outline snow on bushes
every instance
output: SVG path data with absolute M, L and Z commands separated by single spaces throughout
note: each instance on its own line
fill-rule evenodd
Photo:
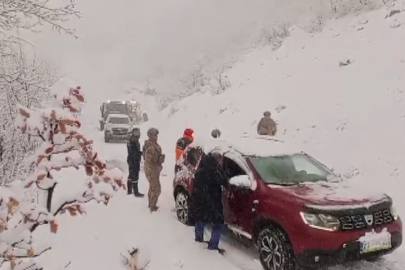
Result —
M 32 258 L 52 248 L 48 246 L 40 246 L 33 242 L 32 233 L 40 225 L 49 224 L 51 233 L 56 233 L 58 229 L 56 216 L 61 213 L 68 212 L 73 216 L 84 212 L 82 204 L 93 200 L 107 204 L 112 195 L 120 188 L 125 188 L 123 181 L 123 174 L 118 168 L 106 169 L 106 163 L 99 158 L 97 153 L 92 146 L 93 142 L 80 133 L 81 122 L 74 116 L 79 112 L 84 99 L 81 89 L 79 87 L 70 89 L 69 94 L 63 97 L 60 108 L 29 109 L 22 106 L 18 106 L 18 115 L 16 119 L 16 127 L 21 130 L 23 134 L 39 137 L 43 142 L 33 157 L 29 166 L 32 171 L 31 175 L 24 181 L 15 182 L 8 186 L 0 188 L 0 265 L 9 260 L 11 269 L 16 270 L 33 269 L 41 269 Z M 62 169 L 72 167 L 78 169 L 83 166 L 88 178 L 83 177 L 84 189 L 78 193 L 60 198 L 55 202 L 53 195 L 55 190 L 58 186 L 58 180 L 53 173 Z M 23 190 L 37 188 L 43 200 L 36 202 L 28 202 L 22 199 Z

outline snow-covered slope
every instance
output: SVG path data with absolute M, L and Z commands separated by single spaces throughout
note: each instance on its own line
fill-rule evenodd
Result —
M 271 110 L 279 125 L 279 137 L 311 149 L 310 153 L 342 173 L 368 188 L 387 192 L 394 198 L 400 214 L 405 215 L 405 201 L 402 196 L 405 159 L 402 151 L 405 134 L 405 50 L 405 11 L 385 19 L 390 10 L 402 8 L 402 6 L 349 17 L 328 23 L 319 34 L 308 34 L 296 27 L 291 30 L 291 35 L 277 52 L 269 48 L 253 50 L 242 58 L 228 73 L 232 86 L 223 94 L 213 97 L 209 94 L 196 94 L 169 107 L 161 119 L 157 118 L 141 128 L 144 134 L 148 126 L 155 125 L 160 129 L 160 141 L 167 158 L 161 180 L 163 192 L 160 201 L 161 210 L 151 215 L 147 210 L 145 199 L 137 199 L 119 193 L 108 207 L 89 205 L 87 217 L 62 217 L 59 234 L 54 236 L 55 248 L 39 259 L 53 269 L 62 269 L 71 261 L 68 268 L 77 270 L 92 269 L 102 270 L 125 269 L 120 263 L 119 252 L 129 245 L 139 245 L 151 260 L 149 270 L 172 269 L 196 270 L 201 269 L 262 269 L 252 254 L 226 236 L 224 246 L 229 252 L 228 259 L 209 252 L 193 241 L 193 230 L 178 223 L 173 210 L 172 186 L 174 150 L 174 143 L 186 126 L 196 129 L 196 137 L 208 135 L 213 127 L 221 128 L 224 137 L 246 133 L 254 133 L 256 123 L 264 110 Z M 97 129 L 99 91 L 88 90 L 89 101 L 83 115 L 87 133 L 97 141 L 96 146 L 106 159 L 115 159 L 115 163 L 126 169 L 126 149 L 124 144 L 105 145 L 102 141 L 102 134 Z M 332 268 L 336 270 L 350 269 L 395 270 L 405 269 L 405 248 L 403 247 L 384 260 L 375 264 L 360 263 Z M 146 181 L 141 173 L 141 190 L 146 191 Z M 349 58 L 354 62 L 346 66 L 340 66 L 340 62 L 346 62 Z
M 277 136 L 285 140 L 301 144 L 315 156 L 342 173 L 348 175 L 359 174 L 360 179 L 374 188 L 387 190 L 399 203 L 403 202 L 404 206 L 400 211 L 405 215 L 405 203 L 402 199 L 401 187 L 405 168 L 405 160 L 402 150 L 405 134 L 405 108 L 404 104 L 405 92 L 405 11 L 386 18 L 391 10 L 401 10 L 401 2 L 397 2 L 398 6 L 359 15 L 355 15 L 327 23 L 321 33 L 309 34 L 296 27 L 291 28 L 291 37 L 287 38 L 281 48 L 275 51 L 268 47 L 253 51 L 247 55 L 227 73 L 232 87 L 222 94 L 213 96 L 209 93 L 196 94 L 169 107 L 166 111 L 168 123 L 179 137 L 184 127 L 193 127 L 196 131 L 196 136 L 208 135 L 214 127 L 221 129 L 223 136 L 240 135 L 244 133 L 255 133 L 256 125 L 264 110 L 270 110 L 274 119 L 278 122 L 279 131 Z M 347 65 L 343 65 L 347 60 L 352 62 Z

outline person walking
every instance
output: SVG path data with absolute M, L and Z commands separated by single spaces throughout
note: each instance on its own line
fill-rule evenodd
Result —
M 159 131 L 155 128 L 150 128 L 147 132 L 148 140 L 146 140 L 143 149 L 144 165 L 144 169 L 145 175 L 149 183 L 149 187 L 148 196 L 149 204 L 148 206 L 151 212 L 154 212 L 158 210 L 157 202 L 159 197 L 161 193 L 160 174 L 162 170 L 162 165 L 165 160 L 165 156 L 162 152 L 161 146 L 157 143 L 158 139 Z
M 202 157 L 199 167 L 196 172 L 193 185 L 194 187 L 190 199 L 191 215 L 196 223 L 195 226 L 195 241 L 200 242 L 204 242 L 204 229 L 206 224 L 212 224 L 212 229 L 210 241 L 207 242 L 209 250 L 218 250 L 221 254 L 225 251 L 219 248 L 219 243 L 224 226 L 224 220 L 222 200 L 222 187 L 228 187 L 228 180 L 222 167 L 222 155 L 215 153 L 210 153 Z
M 140 147 L 139 139 L 141 135 L 139 128 L 134 128 L 131 133 L 129 140 L 127 143 L 127 149 L 128 153 L 127 160 L 129 171 L 129 175 L 127 183 L 128 190 L 127 188 L 128 195 L 133 194 L 137 197 L 144 197 L 144 194 L 140 193 L 138 187 L 139 176 L 141 159 L 142 157 L 142 153 Z

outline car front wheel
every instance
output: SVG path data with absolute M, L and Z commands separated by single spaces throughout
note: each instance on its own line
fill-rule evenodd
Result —
M 175 201 L 175 205 L 176 213 L 178 220 L 182 223 L 186 225 L 188 225 L 191 223 L 189 211 L 189 198 L 188 194 L 184 191 L 180 191 L 176 194 Z
M 262 265 L 265 270 L 295 270 L 296 268 L 295 259 L 289 242 L 285 234 L 279 229 L 273 226 L 268 226 L 261 230 L 258 239 L 258 245 L 260 261 Z

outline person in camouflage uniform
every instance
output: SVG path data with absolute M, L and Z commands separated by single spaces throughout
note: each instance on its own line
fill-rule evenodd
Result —
M 149 193 L 148 191 L 149 207 L 151 212 L 157 211 L 158 209 L 157 205 L 158 199 L 161 193 L 160 174 L 162 170 L 162 165 L 165 161 L 165 157 L 160 146 L 157 142 L 159 131 L 155 128 L 150 128 L 147 133 L 148 138 L 145 142 L 143 149 L 144 165 L 144 169 L 145 175 L 149 183 Z
M 277 130 L 277 125 L 273 119 L 271 118 L 271 114 L 268 110 L 263 113 L 263 117 L 259 122 L 257 126 L 257 131 L 258 135 L 264 135 L 273 136 L 276 134 Z
M 140 147 L 139 139 L 141 134 L 139 128 L 134 128 L 131 133 L 129 140 L 127 143 L 127 147 L 128 153 L 127 160 L 129 171 L 129 175 L 127 183 L 128 189 L 128 195 L 133 193 L 137 197 L 144 197 L 144 194 L 140 193 L 138 187 L 139 174 L 140 170 L 140 166 L 142 154 Z

